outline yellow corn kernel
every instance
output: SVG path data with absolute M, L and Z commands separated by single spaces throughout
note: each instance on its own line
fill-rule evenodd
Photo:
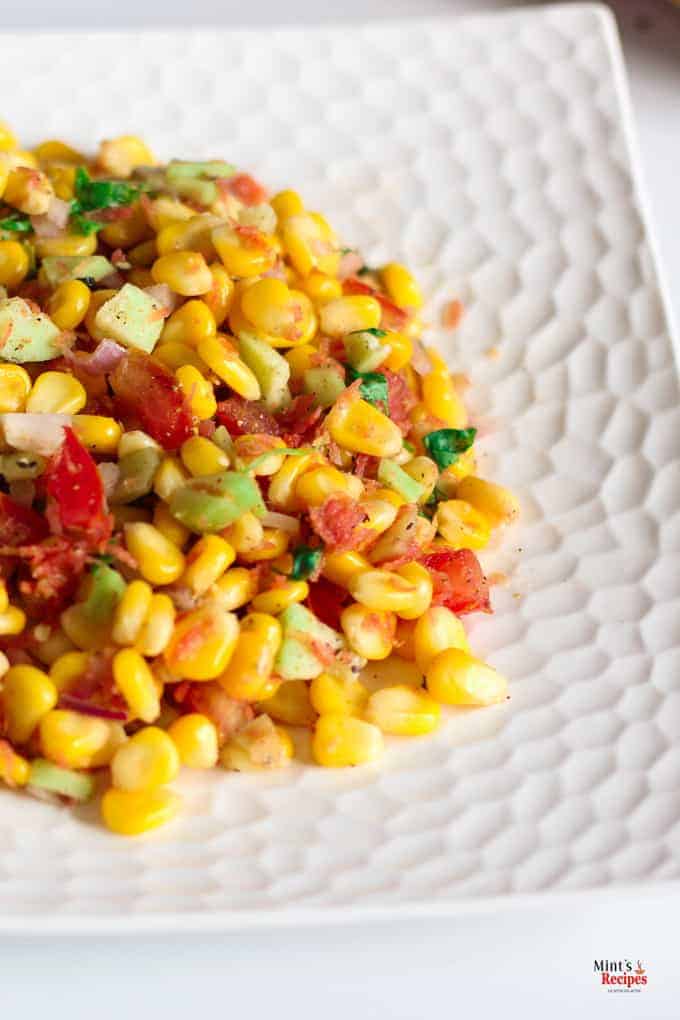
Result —
M 130 135 L 125 135 L 101 142 L 97 156 L 97 162 L 102 171 L 116 177 L 128 177 L 137 166 L 149 166 L 154 165 L 156 161 L 150 149 L 138 136 Z
M 281 225 L 280 231 L 283 247 L 296 271 L 303 277 L 308 275 L 314 268 L 324 273 L 332 276 L 337 273 L 339 262 L 339 249 L 327 225 L 319 221 L 314 214 L 302 212 L 287 217 Z
M 277 509 L 289 512 L 302 509 L 295 492 L 298 479 L 311 467 L 316 464 L 323 463 L 321 456 L 316 453 L 300 456 L 288 456 L 281 467 L 271 478 L 268 494 L 268 499 L 271 505 Z
M 181 578 L 181 583 L 186 586 L 197 596 L 205 594 L 208 590 L 231 565 L 236 557 L 236 552 L 230 544 L 218 535 L 205 535 L 196 542 L 186 558 L 186 564 L 184 572 Z
M 144 579 L 155 585 L 171 584 L 181 576 L 184 568 L 184 557 L 181 551 L 151 524 L 139 522 L 127 524 L 124 529 L 127 549 L 136 560 L 139 572 Z
M 33 153 L 39 162 L 58 162 L 65 163 L 84 164 L 86 160 L 84 155 L 77 151 L 67 144 L 59 140 L 47 140 L 35 146 Z
M 29 256 L 23 245 L 16 241 L 6 240 L 0 242 L 0 285 L 11 291 L 16 290 L 27 276 L 30 266 Z
M 311 727 L 316 719 L 316 713 L 310 701 L 308 684 L 301 680 L 290 680 L 281 684 L 273 696 L 259 702 L 259 708 L 273 718 L 281 722 L 296 726 Z
M 7 657 L 4 652 L 0 652 L 0 680 L 4 677 L 8 671 L 10 667 L 9 659 Z
M 377 499 L 389 502 L 397 509 L 401 506 L 405 504 L 406 501 L 403 496 L 391 489 L 385 488 L 377 488 L 372 491 L 372 496 Z
M 170 512 L 166 504 L 158 502 L 154 510 L 152 523 L 165 537 L 179 548 L 183 548 L 191 534 L 190 530 L 176 519 Z
M 441 652 L 451 648 L 459 649 L 468 653 L 470 651 L 466 633 L 462 623 L 451 610 L 443 606 L 431 606 L 415 623 L 413 634 L 413 656 L 420 671 L 425 674 L 434 658 Z
M 73 376 L 63 372 L 53 371 L 47 371 L 40 374 L 34 383 L 26 403 L 26 411 L 30 413 L 76 414 L 84 407 L 87 400 L 87 394 L 81 383 Z
M 143 269 L 148 270 L 158 256 L 158 253 L 155 239 L 152 238 L 136 244 L 127 251 L 127 259 L 135 269 Z M 128 282 L 134 282 L 132 279 Z
M 218 682 L 231 697 L 243 700 L 253 701 L 266 696 L 266 690 L 269 683 L 277 653 L 281 644 L 282 634 L 280 623 L 275 617 L 265 612 L 258 611 L 247 614 L 241 621 L 238 640 L 227 670 L 218 678 Z
M 458 500 L 462 500 L 472 505 L 489 523 L 493 527 L 511 523 L 519 514 L 519 502 L 510 490 L 472 475 L 468 475 L 459 484 L 456 494 Z
M 309 587 L 306 581 L 287 581 L 260 593 L 252 600 L 252 608 L 258 612 L 275 616 L 281 613 L 290 605 L 303 601 L 309 595 Z
M 154 492 L 161 499 L 167 502 L 177 488 L 185 484 L 189 476 L 178 457 L 165 457 L 161 462 L 154 477 Z
M 223 767 L 231 770 L 248 772 L 278 769 L 288 765 L 293 753 L 293 743 L 288 733 L 274 724 L 268 715 L 261 715 L 244 726 L 225 746 L 220 753 L 220 760 Z
M 313 707 L 320 716 L 330 714 L 359 716 L 363 711 L 368 700 L 369 692 L 358 679 L 335 676 L 329 673 L 324 672 L 312 680 L 310 686 L 310 699 Z
M 466 409 L 452 382 L 450 376 L 435 370 L 423 376 L 421 381 L 422 391 L 422 397 L 425 407 L 429 413 L 442 421 L 449 427 L 457 429 L 466 428 L 468 421 L 468 417 Z
M 397 514 L 397 508 L 389 501 L 373 498 L 363 500 L 360 504 L 360 509 L 365 513 L 365 520 L 362 526 L 369 530 L 374 536 L 382 534 L 392 525 L 396 518 Z
M 102 454 L 116 453 L 122 434 L 122 428 L 115 419 L 109 417 L 83 414 L 78 414 L 73 420 L 73 428 L 81 442 L 93 453 Z
M 368 609 L 358 603 L 354 603 L 343 610 L 340 619 L 342 629 L 352 651 L 369 660 L 382 660 L 388 657 L 392 651 L 396 630 L 396 616 L 391 612 Z
M 349 579 L 348 586 L 350 592 L 355 599 L 367 608 L 374 611 L 392 611 L 407 619 L 421 615 L 427 605 L 421 608 L 423 600 L 422 595 L 429 581 L 429 593 L 431 598 L 432 585 L 429 575 L 425 569 L 420 567 L 424 574 L 413 581 L 407 576 L 402 576 L 402 571 L 406 569 L 402 567 L 396 572 L 375 569 L 356 574 Z M 409 564 L 408 567 L 419 566 L 418 564 Z
M 272 476 L 281 468 L 286 454 L 276 452 L 280 449 L 285 449 L 285 445 L 282 439 L 276 436 L 262 433 L 239 435 L 233 442 L 237 470 L 250 471 L 257 476 Z M 270 452 L 272 456 L 264 456 Z
M 416 562 L 410 562 L 397 568 L 396 573 L 403 579 L 413 585 L 414 591 L 408 607 L 397 611 L 400 618 L 409 620 L 418 618 L 429 608 L 432 599 L 433 587 L 431 575 L 425 567 Z
M 114 681 L 124 699 L 132 717 L 150 723 L 156 720 L 160 713 L 160 700 L 154 677 L 146 661 L 139 652 L 131 648 L 125 648 L 114 655 L 112 664 Z
M 408 366 L 413 355 L 413 343 L 409 336 L 399 332 L 392 331 L 388 331 L 385 337 L 379 338 L 382 345 L 390 347 L 390 353 L 384 363 L 385 367 L 395 372 L 400 371 Z
M 9 597 L 5 581 L 0 578 L 0 613 L 6 612 L 10 605 L 9 601 Z
M 303 344 L 299 346 L 291 348 L 284 356 L 290 367 L 290 377 L 292 382 L 298 382 L 302 380 L 306 371 L 313 366 L 315 360 L 318 356 L 318 351 L 312 346 L 308 344 Z
M 300 287 L 314 303 L 318 306 L 325 304 L 342 296 L 342 284 L 338 279 L 320 272 L 314 269 L 309 275 L 303 278 L 300 282 Z
M 0 413 L 23 411 L 32 385 L 31 378 L 23 367 L 13 364 L 0 364 Z
M 32 666 L 26 665 L 16 665 L 11 667 L 4 676 L 2 690 L 2 711 L 7 735 L 12 744 L 19 745 L 27 741 L 43 717 L 52 710 L 58 699 L 57 689 L 46 673 Z
M 180 761 L 178 751 L 171 737 L 163 730 L 155 726 L 148 726 L 135 734 L 116 751 L 111 762 L 112 785 L 115 789 L 131 792 L 147 792 L 171 782 L 179 773 Z
M 194 365 L 186 364 L 179 367 L 176 372 L 176 377 L 192 412 L 200 420 L 205 420 L 212 417 L 215 413 L 217 405 L 212 384 L 204 376 Z
M 264 540 L 264 529 L 259 519 L 251 512 L 245 512 L 230 526 L 224 530 L 223 534 L 238 555 L 246 554 L 260 547 Z
M 259 382 L 249 367 L 241 360 L 235 347 L 225 335 L 219 334 L 213 337 L 203 339 L 197 346 L 198 354 L 214 373 L 246 400 L 256 400 L 260 398 L 261 392 Z
M 223 266 L 219 263 L 213 262 L 209 266 L 212 278 L 212 288 L 204 295 L 203 300 L 211 311 L 217 326 L 221 326 L 230 311 L 234 294 L 234 285 L 231 278 Z
M 193 214 L 188 219 L 172 220 L 162 226 L 157 235 L 156 241 L 159 255 L 164 255 L 177 251 L 195 251 L 201 254 L 207 260 L 215 260 L 216 252 L 211 235 L 214 228 L 222 224 L 223 220 L 219 217 L 209 213 Z
M 2 196 L 6 186 L 9 174 L 11 168 L 8 161 L 5 158 L 0 161 L 0 199 Z
M 39 661 L 45 665 L 50 666 L 62 655 L 69 651 L 73 651 L 75 647 L 62 629 L 58 627 L 52 627 L 48 637 L 38 643 L 35 654 Z
M 239 633 L 239 624 L 237 618 L 214 603 L 209 603 L 180 617 L 176 624 L 172 638 L 164 653 L 166 665 L 175 676 L 192 680 L 210 680 L 216 678 L 226 670 L 235 648 Z
M 117 293 L 116 289 L 106 288 L 91 293 L 90 302 L 84 320 L 85 327 L 92 338 L 100 341 L 106 338 L 105 332 L 97 325 L 96 321 L 97 313 L 102 305 Z
M 202 476 L 216 474 L 227 469 L 229 465 L 229 458 L 223 450 L 210 440 L 202 436 L 192 436 L 183 443 L 180 449 L 180 455 L 182 462 L 192 476 Z
M 169 596 L 163 593 L 157 593 L 153 595 L 147 616 L 135 642 L 135 647 L 143 656 L 154 657 L 160 655 L 165 649 L 169 643 L 173 633 L 175 618 L 175 607 Z
M 217 729 L 211 720 L 206 716 L 199 713 L 191 713 L 179 717 L 170 726 L 167 732 L 176 747 L 181 764 L 190 768 L 208 769 L 213 767 L 217 764 L 219 751 Z
M 267 272 L 273 267 L 276 260 L 276 252 L 270 237 L 253 228 L 237 230 L 229 224 L 214 228 L 211 235 L 212 241 L 221 261 L 230 275 L 235 278 L 259 276 Z
M 403 444 L 403 437 L 400 428 L 384 414 L 366 401 L 351 393 L 346 397 L 341 397 L 332 408 L 326 419 L 325 424 L 335 442 L 343 448 L 352 452 L 382 457 L 391 457 L 399 454 Z
M 398 513 L 394 523 L 371 547 L 366 557 L 373 563 L 378 564 L 401 557 L 407 552 L 412 556 L 414 551 L 423 550 L 430 544 L 435 534 L 434 524 L 418 513 L 415 507 L 406 504 Z
M 152 231 L 144 210 L 140 203 L 136 203 L 131 206 L 131 215 L 107 224 L 100 232 L 100 236 L 104 242 L 112 248 L 128 249 L 150 239 Z
M 439 477 L 439 470 L 435 462 L 427 456 L 416 456 L 403 465 L 403 469 L 407 474 L 421 485 L 423 489 L 423 493 L 418 500 L 419 505 L 427 502 L 434 489 Z
M 330 465 L 320 465 L 307 470 L 298 480 L 295 487 L 295 495 L 303 507 L 317 507 L 323 504 L 328 496 L 340 493 L 350 495 L 355 499 L 359 498 L 363 490 L 363 484 L 356 476 L 345 473 Z
M 397 263 L 389 263 L 382 267 L 379 274 L 383 286 L 389 297 L 401 308 L 420 308 L 423 303 L 422 293 L 412 274 L 404 265 Z
M 56 326 L 63 330 L 75 330 L 83 320 L 87 312 L 91 297 L 91 293 L 88 287 L 80 280 L 67 280 L 60 284 L 50 297 L 47 303 L 47 312 Z
M 415 661 L 415 655 L 414 636 L 416 621 L 399 619 L 397 625 L 394 648 L 395 654 L 406 661 Z
M 204 257 L 201 253 L 192 251 L 179 251 L 160 256 L 152 265 L 151 272 L 156 283 L 166 283 L 175 293 L 188 297 L 204 294 L 212 288 L 212 276 Z M 205 306 L 208 313 L 213 316 Z
M 190 220 L 196 216 L 195 210 L 177 198 L 162 195 L 152 201 L 147 207 L 149 220 L 154 231 L 159 233 L 169 224 Z
M 481 549 L 487 545 L 490 537 L 490 527 L 487 519 L 469 503 L 461 499 L 456 499 L 440 502 L 437 509 L 436 520 L 438 532 L 453 549 Z
M 110 721 L 108 725 L 109 734 L 106 743 L 98 750 L 94 753 L 90 759 L 89 767 L 94 768 L 101 768 L 109 766 L 116 752 L 128 739 L 124 727 L 121 723 Z
M 90 659 L 89 653 L 82 651 L 67 651 L 59 656 L 50 666 L 49 677 L 59 692 L 68 691 L 74 681 L 80 677 L 87 670 Z
M 290 216 L 300 214 L 305 210 L 301 199 L 297 192 L 289 189 L 277 193 L 271 200 L 270 203 L 276 214 L 279 224 Z
M 56 163 L 46 165 L 45 170 L 53 186 L 55 194 L 58 198 L 65 201 L 71 201 L 74 197 L 76 167 L 72 164 Z
M 436 700 L 445 704 L 484 706 L 503 701 L 507 698 L 507 679 L 491 667 L 459 648 L 449 648 L 439 653 L 429 665 L 426 676 L 427 689 Z
M 79 234 L 68 234 L 61 237 L 49 238 L 36 238 L 34 242 L 36 254 L 40 259 L 49 256 L 87 256 L 95 253 L 97 246 L 97 235 L 94 233 L 89 235 Z
M 175 373 L 180 368 L 188 365 L 200 372 L 202 377 L 208 370 L 206 365 L 198 355 L 195 349 L 186 344 L 175 341 L 170 341 L 157 344 L 153 354 L 154 359 L 160 362 Z
M 312 742 L 312 752 L 315 762 L 324 767 L 342 767 L 359 765 L 374 761 L 381 757 L 384 749 L 382 732 L 372 724 L 345 714 L 326 714 L 318 718 Z
M 42 717 L 39 726 L 40 743 L 43 755 L 48 759 L 61 767 L 74 769 L 89 768 L 93 758 L 109 741 L 109 725 L 105 720 L 68 710 L 54 709 Z
M 18 787 L 26 785 L 28 781 L 30 770 L 29 762 L 15 751 L 6 740 L 0 740 L 0 780 L 10 787 Z
M 165 322 L 161 336 L 161 344 L 173 341 L 185 344 L 191 347 L 196 347 L 201 340 L 207 337 L 215 336 L 217 329 L 215 319 L 212 312 L 204 300 L 194 298 L 189 300 L 175 310 Z
M 320 310 L 320 326 L 322 333 L 332 337 L 342 337 L 349 333 L 378 327 L 380 322 L 382 313 L 380 304 L 376 299 L 368 295 L 352 295 L 338 298 L 323 305 Z
M 113 641 L 121 645 L 130 645 L 134 644 L 148 614 L 153 594 L 152 587 L 145 581 L 134 579 L 126 588 L 116 607 L 113 620 L 112 637 Z
M 467 475 L 475 474 L 476 468 L 476 459 L 473 447 L 459 455 L 456 462 L 443 470 L 440 475 L 438 483 L 438 487 L 444 495 L 451 498 L 456 495 L 458 485 Z
M 330 552 L 325 554 L 322 564 L 322 575 L 335 584 L 346 587 L 354 576 L 360 573 L 371 569 L 371 565 L 363 555 L 354 549 L 340 552 Z
M 107 828 L 111 831 L 121 835 L 136 836 L 170 822 L 178 813 L 181 805 L 181 798 L 171 790 L 160 788 L 145 792 L 128 792 L 111 788 L 103 795 L 101 805 L 102 818 Z
M 3 197 L 4 202 L 29 215 L 41 215 L 47 212 L 52 197 L 54 193 L 51 181 L 41 170 L 20 166 L 11 170 L 8 176 Z
M 441 721 L 441 708 L 438 702 L 426 692 L 408 685 L 404 684 L 383 688 L 373 693 L 369 698 L 365 713 L 365 719 L 376 726 L 384 733 L 403 736 L 411 736 L 427 734 L 438 728 Z
M 276 336 L 283 336 L 295 325 L 293 303 L 291 299 L 291 292 L 284 282 L 275 278 L 264 278 L 255 282 L 243 292 L 240 302 L 241 311 L 249 322 L 259 331 Z
M 286 552 L 290 538 L 290 534 L 281 530 L 264 528 L 262 541 L 257 547 L 246 552 L 242 551 L 239 555 L 240 559 L 246 563 L 256 563 L 275 559 Z
M 84 614 L 82 603 L 75 603 L 62 612 L 60 618 L 61 627 L 75 646 L 83 651 L 92 651 L 101 649 L 108 643 L 109 633 L 109 627 L 107 623 L 96 625 Z
M 19 607 L 10 605 L 3 613 L 0 613 L 0 636 L 13 636 L 22 632 L 25 626 L 26 620 L 25 613 Z
M 18 147 L 18 141 L 15 135 L 5 121 L 0 120 L 0 152 L 12 151 Z
M 216 602 L 222 609 L 230 611 L 240 608 L 249 602 L 257 591 L 257 580 L 255 572 L 242 567 L 228 569 L 215 584 L 211 593 L 211 600 Z

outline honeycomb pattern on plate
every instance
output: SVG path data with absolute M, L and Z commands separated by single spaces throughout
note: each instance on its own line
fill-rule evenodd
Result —
M 483 432 L 484 471 L 521 491 L 525 521 L 484 562 L 511 578 L 495 595 L 496 615 L 473 624 L 473 644 L 512 678 L 510 702 L 497 709 L 453 713 L 437 737 L 392 745 L 385 765 L 337 773 L 299 766 L 283 776 L 185 776 L 186 813 L 175 826 L 135 842 L 120 841 L 66 811 L 5 793 L 0 797 L 0 926 L 81 925 L 132 925 L 144 913 L 162 927 L 194 913 L 226 923 L 330 907 L 401 908 L 500 896 L 676 878 L 680 871 L 680 701 L 680 412 L 669 330 L 631 171 L 620 57 L 610 17 L 598 6 L 571 6 L 465 19 L 284 31 L 30 37 L 31 71 L 27 77 L 25 36 L 3 36 L 0 88 L 6 114 L 28 140 L 56 135 L 83 143 L 133 128 L 163 155 L 231 157 L 272 185 L 295 185 L 375 261 L 401 256 L 422 276 L 434 323 L 445 300 L 459 296 L 468 310 L 458 334 L 433 333 L 455 370 L 473 373 L 473 413 Z

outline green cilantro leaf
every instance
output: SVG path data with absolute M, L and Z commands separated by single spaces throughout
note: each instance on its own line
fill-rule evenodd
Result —
M 361 378 L 360 393 L 362 398 L 376 407 L 383 410 L 387 410 L 389 403 L 389 389 L 385 375 L 379 372 L 359 372 L 350 365 L 345 365 L 347 382 L 350 383 Z M 381 403 L 383 407 L 379 408 Z
M 476 428 L 460 429 L 445 428 L 427 434 L 423 439 L 423 443 L 429 455 L 437 464 L 441 470 L 456 462 L 460 454 L 468 450 L 473 444 L 476 434 Z
M 75 199 L 78 204 L 78 211 L 83 212 L 130 204 L 139 196 L 139 188 L 126 182 L 102 180 L 92 180 L 84 167 L 77 167 L 74 185 Z
M 318 568 L 320 562 L 324 551 L 320 548 L 312 548 L 305 545 L 300 545 L 293 550 L 293 567 L 289 576 L 293 580 L 297 581 L 306 579 L 313 575 Z
M 0 220 L 0 230 L 8 231 L 21 234 L 31 232 L 33 229 L 29 217 L 19 212 L 15 212 Z

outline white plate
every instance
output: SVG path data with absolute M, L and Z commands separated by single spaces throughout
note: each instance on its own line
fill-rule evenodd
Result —
M 667 317 L 644 223 L 630 149 L 630 116 L 621 57 L 612 19 L 603 7 L 573 5 L 469 18 L 280 31 L 1 36 L 0 92 L 6 114 L 29 143 L 52 135 L 82 144 L 131 129 L 145 136 L 163 157 L 225 155 L 273 186 L 295 186 L 376 263 L 399 256 L 416 268 L 426 288 L 434 322 L 447 299 L 461 297 L 468 311 L 457 335 L 433 334 L 455 369 L 473 373 L 473 414 L 490 434 L 482 441 L 484 473 L 521 491 L 524 521 L 484 563 L 511 573 L 510 584 L 495 591 L 496 614 L 472 625 L 473 645 L 512 678 L 512 699 L 502 708 L 453 714 L 437 737 L 393 744 L 383 766 L 336 773 L 302 766 L 272 778 L 220 774 L 182 778 L 187 810 L 177 824 L 141 840 L 123 841 L 65 811 L 4 792 L 0 800 L 0 927 L 1 931 L 203 929 L 500 906 L 520 897 L 676 879 L 680 813 L 680 575 L 676 564 L 680 537 L 680 410 Z

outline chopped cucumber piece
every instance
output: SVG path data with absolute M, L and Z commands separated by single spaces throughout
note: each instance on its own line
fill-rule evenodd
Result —
M 127 282 L 122 288 L 98 309 L 95 319 L 96 326 L 108 337 L 128 347 L 138 349 L 146 353 L 152 352 L 160 336 L 163 326 L 163 318 L 160 303 L 140 288 Z
M 108 622 L 112 617 L 115 609 L 126 588 L 126 584 L 122 576 L 114 569 L 105 563 L 99 561 L 92 569 L 92 587 L 89 595 L 82 606 L 82 611 L 86 619 L 95 626 L 101 625 Z
M 295 604 L 288 607 L 279 617 L 283 630 L 283 640 L 275 664 L 275 672 L 285 680 L 300 679 L 313 679 L 323 671 L 327 660 L 344 647 L 344 641 L 342 636 L 319 620 L 311 611 L 301 604 Z
M 62 353 L 58 342 L 61 332 L 46 314 L 34 312 L 30 305 L 20 297 L 13 297 L 3 301 L 0 305 L 0 355 L 3 360 L 16 363 L 49 361 Z
M 171 513 L 182 523 L 193 531 L 200 533 L 217 532 L 230 525 L 248 510 L 262 516 L 266 511 L 258 485 L 250 476 L 244 473 L 228 471 L 215 475 L 198 477 L 177 488 L 171 496 L 169 507 Z
M 28 785 L 77 801 L 82 802 L 91 799 L 95 788 L 95 781 L 89 773 L 71 770 L 60 767 L 45 759 L 38 758 L 31 761 Z
M 306 370 L 303 379 L 303 383 L 305 392 L 314 396 L 319 406 L 324 407 L 332 406 L 345 388 L 345 383 L 341 375 L 335 369 L 319 367 Z
M 194 162 L 172 161 L 166 168 L 166 175 L 168 182 L 172 183 L 189 178 L 230 178 L 236 173 L 236 167 L 226 162 L 220 161 L 202 161 Z
M 78 279 L 95 283 L 114 272 L 114 266 L 104 255 L 92 255 L 90 256 L 46 256 L 41 260 L 41 265 L 48 283 L 54 287 L 65 281 Z
M 155 474 L 162 460 L 162 455 L 160 450 L 148 447 L 139 449 L 121 458 L 118 463 L 119 475 L 115 488 L 111 496 L 111 504 L 124 504 L 129 503 L 146 495 L 151 491 Z
M 251 333 L 243 332 L 239 334 L 239 355 L 256 377 L 261 388 L 263 401 L 269 411 L 276 412 L 289 404 L 291 399 L 288 383 L 290 375 L 290 366 L 284 357 L 264 340 Z
M 382 485 L 392 489 L 401 495 L 408 503 L 417 503 L 425 492 L 425 487 L 415 480 L 393 461 L 382 457 L 378 467 L 377 476 Z
M 360 373 L 374 372 L 389 356 L 391 352 L 391 345 L 382 343 L 382 337 L 386 336 L 386 331 L 375 329 L 354 332 L 347 335 L 344 340 L 347 359 L 350 365 Z

